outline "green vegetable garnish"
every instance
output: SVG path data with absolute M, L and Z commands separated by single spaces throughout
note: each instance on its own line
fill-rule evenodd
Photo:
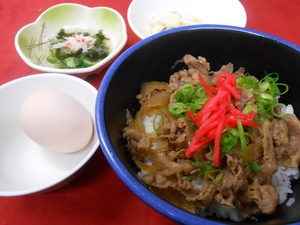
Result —
M 236 81 L 239 86 L 245 90 L 250 91 L 254 90 L 259 88 L 259 84 L 257 80 L 258 79 L 256 79 L 252 76 L 249 74 L 244 74 L 246 75 L 236 77 Z
M 242 125 L 241 120 L 237 120 L 238 129 L 240 138 L 240 142 L 242 150 L 244 161 L 246 163 L 248 163 L 248 155 L 247 146 L 246 139 L 244 133 L 244 129 Z
M 186 113 L 188 110 L 192 110 L 194 112 L 199 112 L 204 104 L 208 98 L 208 97 L 202 85 L 194 86 L 194 85 L 190 83 L 182 86 L 182 88 L 176 92 L 176 103 L 172 104 L 169 108 L 169 111 L 175 116 L 179 118 L 182 117 L 188 119 L 186 120 L 190 120 Z
M 68 57 L 63 60 L 65 61 L 63 61 L 68 68 L 76 68 L 79 64 L 79 59 L 75 57 Z
M 221 181 L 224 175 L 222 170 L 221 169 L 218 169 L 214 170 L 210 170 L 205 172 L 204 175 L 204 180 L 208 183 L 213 184 L 218 182 Z M 210 174 L 213 173 L 219 173 L 221 175 L 218 179 L 214 180 L 208 180 L 207 178 L 209 174 Z
M 188 181 L 196 178 L 203 175 L 204 180 L 208 183 L 212 183 L 210 184 L 216 183 L 222 180 L 223 176 L 223 171 L 219 169 L 211 170 L 212 167 L 213 169 L 213 164 L 211 163 L 207 165 L 203 163 L 197 162 L 192 162 L 191 165 L 196 166 L 202 169 L 198 172 L 184 178 L 184 179 Z M 212 173 L 219 173 L 221 174 L 220 178 L 217 179 L 212 181 L 207 179 L 208 175 Z
M 159 130 L 162 126 L 163 125 L 166 114 L 165 110 L 163 109 L 159 109 L 156 113 L 153 120 L 153 128 L 155 131 Z M 160 118 L 158 121 L 158 116 L 160 116 Z
M 173 104 L 169 107 L 169 111 L 175 116 L 179 118 L 179 117 L 183 117 L 183 115 L 189 108 L 184 104 L 180 102 L 178 102 Z
M 258 111 L 262 117 L 266 119 L 270 119 L 275 116 L 279 116 L 274 109 L 279 106 L 284 106 L 284 104 L 278 104 L 277 97 L 286 93 L 289 89 L 288 85 L 281 83 L 276 83 L 279 79 L 279 75 L 276 73 L 271 73 L 264 76 L 265 77 L 259 81 L 255 78 L 248 74 L 243 75 L 245 76 L 240 76 L 236 78 L 237 84 L 245 90 L 252 92 L 256 98 L 256 102 L 258 109 Z M 279 87 L 284 88 L 281 92 Z
M 87 32 L 77 33 L 66 33 L 64 29 L 61 29 L 57 35 L 56 39 L 50 42 L 51 50 L 50 48 L 51 54 L 47 58 L 48 62 L 54 65 L 55 68 L 65 69 L 68 68 L 82 68 L 89 67 L 94 65 L 109 55 L 109 49 L 105 42 L 110 39 L 104 36 L 101 30 L 95 34 L 91 34 Z
M 275 73 L 269 73 L 271 74 L 267 74 L 263 79 L 261 79 L 259 83 L 260 85 L 261 90 L 262 90 L 271 95 L 274 97 L 285 94 L 288 90 L 288 85 L 281 83 L 276 83 L 279 79 L 279 74 Z M 281 92 L 279 88 L 279 86 L 283 86 L 284 87 L 284 91 Z
M 257 175 L 260 171 L 260 168 L 258 164 L 254 161 L 250 161 L 249 163 L 250 169 L 253 173 Z
M 196 162 L 192 162 L 191 165 L 196 166 L 202 168 L 200 171 L 193 174 L 184 178 L 184 179 L 188 181 L 193 179 L 202 175 L 213 167 L 213 164 L 211 163 L 207 165 L 203 164 L 205 163 Z
M 221 142 L 222 156 L 223 156 L 229 152 L 235 150 L 237 145 L 239 141 L 239 132 L 238 130 L 234 128 L 230 128 L 228 131 L 223 133 L 222 136 Z

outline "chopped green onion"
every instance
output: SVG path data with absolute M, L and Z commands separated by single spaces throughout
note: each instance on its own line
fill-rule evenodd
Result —
M 224 175 L 222 170 L 218 169 L 214 170 L 210 170 L 205 172 L 204 175 L 204 180 L 208 183 L 213 184 L 218 182 L 222 180 Z M 208 175 L 212 173 L 219 173 L 220 175 L 221 176 L 217 179 L 215 180 L 211 180 L 213 181 L 207 179 Z
M 252 76 L 250 74 L 246 74 L 243 76 L 239 76 L 236 78 L 237 84 L 238 85 L 244 89 L 245 90 L 250 91 L 254 89 L 258 89 L 259 88 L 259 84 L 257 80 L 258 79 L 256 79 Z
M 208 99 L 208 98 L 206 95 L 205 97 L 199 98 L 194 99 L 195 104 L 196 104 L 202 107 L 204 104 Z
M 191 165 L 199 167 L 205 167 L 205 164 L 200 162 L 192 162 Z
M 205 90 L 203 87 L 204 86 L 201 86 L 197 87 L 197 89 L 195 93 L 196 96 L 200 98 L 204 97 L 203 96 L 207 97 Z
M 276 83 L 279 79 L 279 74 L 275 73 L 270 73 L 272 74 L 267 74 L 260 82 L 260 86 L 261 90 L 266 92 L 274 97 L 278 96 L 276 95 L 281 95 L 285 94 L 288 90 L 289 89 L 288 85 L 281 83 Z M 279 86 L 283 86 L 285 88 L 284 91 L 281 92 L 279 88 Z M 267 86 L 265 85 L 268 84 Z
M 252 111 L 257 111 L 256 108 L 255 108 L 251 105 L 247 105 L 243 108 L 242 112 L 243 114 L 247 114 Z
M 176 101 L 179 102 L 185 103 L 190 102 L 193 98 L 195 92 L 195 88 L 192 83 L 187 84 L 183 85 L 181 89 L 180 90 L 176 92 Z
M 162 126 L 163 125 L 166 114 L 165 110 L 163 109 L 159 109 L 156 113 L 153 120 L 153 128 L 155 131 L 159 130 Z M 159 121 L 155 121 L 157 120 L 157 116 L 160 115 L 161 115 L 161 119 L 160 117 Z
M 242 125 L 241 120 L 237 120 L 238 130 L 240 134 L 240 139 L 241 145 L 244 161 L 246 163 L 248 163 L 248 158 L 247 145 L 244 133 L 244 130 Z
M 259 114 L 264 118 L 270 119 L 274 116 L 279 116 L 274 112 L 277 102 L 277 97 L 286 93 L 289 89 L 288 85 L 281 83 L 276 83 L 279 79 L 279 75 L 276 73 L 272 73 L 265 75 L 265 77 L 259 81 L 254 77 L 246 73 L 244 76 L 239 76 L 236 78 L 237 84 L 245 90 L 252 92 L 256 98 L 258 109 Z M 243 113 L 244 113 L 250 109 L 244 109 Z M 280 86 L 282 90 L 280 92 Z
M 263 102 L 263 103 L 268 104 L 273 102 L 274 101 L 274 97 L 270 94 L 266 93 L 262 93 L 259 95 Z
M 180 102 L 177 102 L 173 104 L 169 107 L 169 111 L 174 115 L 178 117 L 183 113 L 187 111 L 187 109 L 185 105 L 186 104 L 184 104 Z
M 207 165 L 203 164 L 205 163 L 196 162 L 192 162 L 191 165 L 196 166 L 201 168 L 203 169 L 191 175 L 184 178 L 184 179 L 188 181 L 196 178 L 197 177 L 198 177 L 202 175 L 207 171 L 210 170 L 213 166 L 213 164 L 211 163 Z
M 279 74 L 277 73 L 272 73 L 265 75 L 265 77 L 259 81 L 261 82 L 259 83 L 264 83 L 262 82 L 266 81 L 270 83 L 274 83 L 278 81 L 279 79 Z
M 289 88 L 290 87 L 286 84 L 282 83 L 277 83 L 277 90 L 275 90 L 277 91 L 273 90 L 275 95 L 282 95 L 288 92 Z M 280 91 L 278 87 L 279 86 L 281 86 L 285 87 L 285 90 L 281 92 Z
M 269 114 L 267 110 L 265 109 L 263 103 L 262 105 L 258 99 L 257 97 L 258 102 L 257 100 L 257 104 L 259 111 L 259 112 L 263 117 L 267 119 L 271 119 L 272 118 Z
M 276 107 L 284 108 L 287 106 L 285 104 L 281 103 L 276 103 L 272 106 L 274 107 L 271 109 L 272 116 L 273 115 L 277 117 L 283 117 L 287 115 L 285 113 L 281 114 L 277 114 L 275 110 Z
M 187 182 L 188 181 L 196 178 L 204 174 L 205 172 L 205 170 L 201 170 L 191 175 L 184 178 Z
M 270 119 L 273 117 L 270 114 L 270 110 L 272 109 L 274 104 L 276 103 L 276 98 L 271 95 L 267 93 L 263 93 L 259 94 L 256 94 L 257 106 L 258 106 L 259 112 L 264 118 Z
M 256 163 L 258 162 L 252 161 L 249 162 L 250 169 L 253 173 L 257 175 L 260 171 L 260 168 L 258 164 Z
M 270 83 L 266 81 L 263 82 L 259 84 L 261 85 L 259 86 L 260 88 L 260 90 L 265 91 L 270 87 Z
M 186 103 L 184 104 L 186 111 L 185 109 L 185 113 L 187 110 L 192 110 L 194 112 L 201 108 L 202 108 L 202 106 L 203 104 L 195 102 L 193 103 Z
M 207 101 L 208 97 L 202 85 L 195 86 L 191 83 L 190 83 L 183 85 L 180 90 L 177 91 L 175 96 L 176 102 L 169 107 L 169 111 L 175 116 L 178 118 L 182 117 L 188 119 L 189 121 L 189 117 L 187 115 L 187 110 L 192 110 L 193 112 L 197 112 L 201 110 L 201 109 L 205 103 Z
M 225 131 L 222 135 L 221 142 L 221 155 L 223 156 L 227 154 L 228 152 L 236 149 L 236 144 L 237 146 L 239 136 L 239 132 L 234 128 L 230 128 L 226 133 Z

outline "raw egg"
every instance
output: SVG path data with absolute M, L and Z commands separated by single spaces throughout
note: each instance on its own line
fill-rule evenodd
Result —
M 48 149 L 63 153 L 70 153 L 78 151 L 84 148 L 90 141 L 93 134 L 93 122 L 89 113 L 83 106 L 82 104 L 72 97 L 62 92 L 49 90 L 50 91 L 43 91 L 35 93 L 26 98 L 21 107 L 20 114 L 20 118 L 21 124 L 26 134 L 36 143 Z

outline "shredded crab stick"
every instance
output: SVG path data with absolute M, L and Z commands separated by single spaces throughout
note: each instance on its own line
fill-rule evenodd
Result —
M 85 36 L 82 34 L 75 34 L 69 37 L 63 36 L 63 37 L 66 41 L 62 43 L 58 43 L 52 46 L 53 49 L 58 48 L 62 48 L 62 47 L 66 48 L 70 48 L 73 54 L 74 53 L 81 49 L 82 49 L 82 52 L 88 52 L 88 49 L 92 48 L 96 40 L 97 39 L 89 36 Z
M 200 149 L 210 142 L 214 140 L 214 165 L 219 167 L 221 158 L 221 151 L 220 146 L 222 134 L 226 127 L 237 127 L 240 122 L 243 126 L 259 127 L 261 123 L 254 122 L 255 111 L 251 111 L 247 114 L 243 114 L 242 111 L 235 107 L 237 105 L 240 98 L 240 94 L 244 89 L 236 87 L 236 75 L 226 72 L 225 72 L 218 75 L 216 84 L 216 88 L 208 85 L 200 74 L 198 76 L 200 82 L 209 98 L 205 103 L 201 111 L 196 115 L 190 110 L 187 111 L 188 117 L 194 122 L 198 129 L 191 142 L 185 154 L 187 157 L 191 157 L 195 151 Z

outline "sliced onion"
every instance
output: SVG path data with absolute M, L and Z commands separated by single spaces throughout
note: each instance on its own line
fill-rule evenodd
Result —
M 148 165 L 138 160 L 136 160 L 134 161 L 137 166 L 142 170 L 150 173 L 151 172 L 158 172 L 162 171 L 159 167 L 152 165 Z

